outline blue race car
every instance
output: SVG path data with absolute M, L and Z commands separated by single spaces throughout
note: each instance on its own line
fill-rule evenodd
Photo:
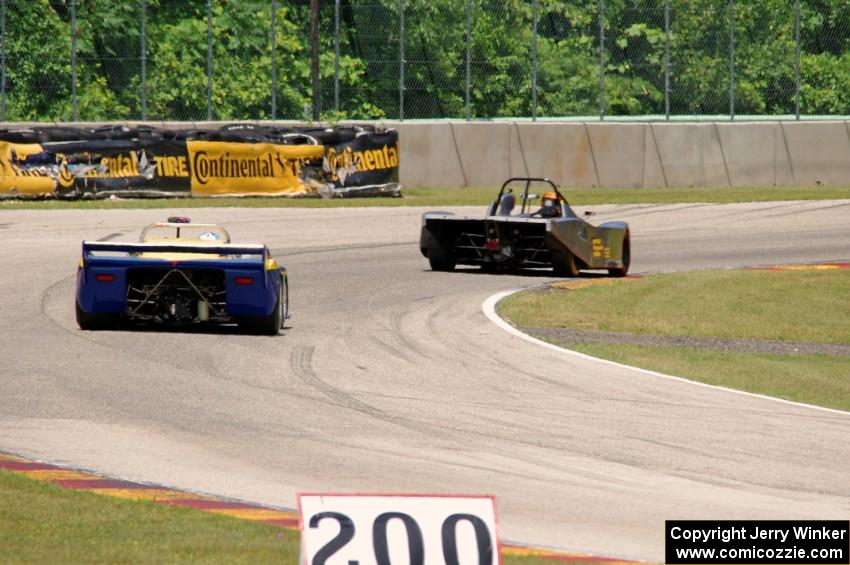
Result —
M 139 243 L 84 241 L 77 275 L 76 320 L 82 330 L 109 329 L 123 321 L 182 327 L 200 324 L 235 324 L 254 333 L 277 335 L 289 313 L 288 279 L 286 269 L 272 258 L 266 245 L 232 245 L 227 229 L 213 224 L 192 224 L 188 218 L 175 218 L 166 222 L 151 224 L 142 231 Z

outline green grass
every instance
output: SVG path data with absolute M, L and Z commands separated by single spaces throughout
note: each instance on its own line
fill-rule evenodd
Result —
M 765 339 L 817 343 L 850 344 L 850 270 L 788 271 L 724 270 L 655 275 L 576 290 L 534 290 L 516 294 L 499 303 L 498 312 L 516 325 L 530 327 L 561 327 L 651 335 Z M 595 356 L 707 383 L 850 411 L 850 357 L 829 355 L 787 355 L 740 352 L 698 348 L 610 343 L 559 345 Z
M 214 563 L 235 564 L 274 563 L 293 565 L 298 563 L 300 538 L 297 532 L 270 525 L 217 515 L 193 509 L 165 505 L 152 502 L 119 499 L 84 491 L 66 489 L 16 473 L 0 470 L 0 563 Z M 537 557 L 504 555 L 505 565 L 540 565 L 554 563 Z M 591 565 L 577 561 L 575 565 Z
M 235 198 L 231 197 L 155 199 L 115 199 L 70 201 L 48 200 L 0 200 L 0 209 L 74 209 L 111 208 L 185 208 L 208 207 L 307 207 L 311 208 L 376 206 L 383 207 L 408 206 L 485 206 L 494 199 L 498 191 L 498 187 L 471 187 L 467 188 L 403 188 L 401 198 L 377 197 L 340 199 L 266 197 Z M 598 188 L 564 189 L 564 193 L 572 204 L 581 206 L 609 204 L 698 203 L 719 203 L 797 200 L 850 199 L 850 187 L 745 187 L 737 188 L 608 189 Z
M 811 404 L 850 411 L 850 358 L 825 355 L 803 355 L 797 356 L 732 352 L 681 347 L 660 347 L 623 344 L 558 344 L 571 349 L 594 356 L 710 384 Z
M 500 303 L 498 310 L 517 325 L 535 327 L 561 327 L 669 336 L 707 336 L 850 344 L 850 270 L 806 271 L 718 270 L 653 275 L 634 280 L 626 279 L 611 285 L 600 285 L 574 291 L 552 290 L 523 292 L 510 297 Z
M 802 200 L 826 200 L 850 198 L 850 187 L 728 187 L 716 188 L 694 187 L 678 187 L 674 188 L 614 189 L 607 188 L 567 190 L 565 194 L 570 202 L 577 205 L 622 204 L 700 203 L 717 203 L 756 202 Z
M 122 562 L 146 563 L 181 562 L 252 563 L 297 563 L 299 550 L 298 535 L 275 526 L 234 519 L 186 508 L 163 505 L 151 502 L 122 500 L 92 493 L 71 490 L 9 472 L 0 471 L 0 563 L 85 563 Z

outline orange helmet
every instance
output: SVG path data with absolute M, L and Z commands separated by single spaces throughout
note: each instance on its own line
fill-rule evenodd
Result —
M 548 192 L 543 194 L 542 201 L 544 207 L 553 207 L 558 205 L 560 199 L 557 193 L 553 192 Z

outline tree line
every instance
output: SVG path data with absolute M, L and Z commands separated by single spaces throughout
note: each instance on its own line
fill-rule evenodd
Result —
M 596 0 L 342 0 L 320 0 L 319 67 L 323 118 L 329 119 L 432 118 L 485 118 L 537 116 L 652 115 L 728 115 L 733 97 L 735 114 L 788 115 L 799 109 L 806 115 L 846 115 L 850 113 L 850 6 L 846 0 L 800 0 L 799 21 L 794 0 L 759 0 L 732 3 L 722 0 L 612 0 L 601 14 Z M 204 120 L 210 107 L 214 120 L 272 119 L 272 86 L 276 119 L 303 119 L 311 101 L 310 0 L 277 0 L 273 22 L 271 0 L 212 0 L 210 14 L 205 0 L 0 0 L 4 16 L 2 93 L 6 120 L 68 121 L 76 111 L 80 120 L 184 120 Z M 272 41 L 276 73 L 272 82 Z M 208 16 L 211 22 L 211 43 L 208 39 Z

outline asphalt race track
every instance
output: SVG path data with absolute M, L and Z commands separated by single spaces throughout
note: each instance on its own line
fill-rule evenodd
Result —
M 484 317 L 481 304 L 494 292 L 551 281 L 547 272 L 534 276 L 490 275 L 468 268 L 455 273 L 432 273 L 417 248 L 421 209 L 265 209 L 0 211 L 0 340 L 0 449 L 117 476 L 289 507 L 299 491 L 472 493 L 497 495 L 502 539 L 614 556 L 662 561 L 664 519 L 847 519 L 850 510 L 850 414 L 826 411 L 672 381 L 552 351 L 509 334 Z M 196 221 L 224 223 L 238 242 L 265 242 L 290 270 L 292 316 L 284 337 L 258 337 L 230 332 L 79 331 L 73 317 L 74 278 L 82 239 L 136 240 L 143 225 L 183 211 Z M 599 206 L 593 221 L 627 219 L 633 233 L 633 273 L 850 259 L 850 201 L 795 203 Z

